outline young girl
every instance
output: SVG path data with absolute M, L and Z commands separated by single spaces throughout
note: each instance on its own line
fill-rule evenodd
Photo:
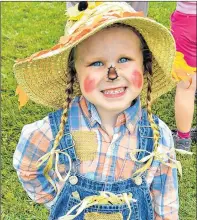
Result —
M 178 1 L 176 9 L 171 16 L 171 30 L 176 42 L 176 48 L 178 53 L 177 59 L 177 63 L 179 63 L 176 73 L 175 78 L 180 81 L 177 85 L 176 89 L 175 104 L 175 116 L 177 127 L 177 133 L 175 137 L 175 147 L 181 149 L 190 151 L 191 145 L 191 129 L 194 111 L 194 105 L 196 86 L 196 58 L 197 53 L 196 30 L 196 2 L 192 2 L 188 1 L 186 2 L 182 2 Z M 196 137 L 193 134 L 192 139 L 196 141 Z M 196 128 L 192 131 L 196 136 Z
M 35 201 L 46 205 L 50 210 L 50 219 L 75 219 L 79 220 L 106 219 L 133 219 L 147 220 L 160 219 L 179 220 L 178 209 L 178 197 L 177 168 L 180 168 L 180 164 L 175 158 L 172 135 L 167 125 L 151 112 L 151 102 L 158 97 L 173 88 L 171 76 L 171 70 L 175 54 L 175 47 L 173 38 L 168 30 L 160 24 L 143 16 L 131 8 L 127 3 L 120 2 L 90 3 L 85 8 L 80 5 L 68 9 L 67 35 L 61 38 L 59 44 L 51 49 L 39 52 L 26 59 L 18 61 L 14 67 L 18 83 L 31 100 L 44 105 L 60 109 L 47 115 L 43 120 L 24 126 L 14 157 L 14 166 L 17 171 L 20 181 L 30 197 Z M 141 108 L 146 102 L 147 110 Z M 73 95 L 78 95 L 74 99 Z

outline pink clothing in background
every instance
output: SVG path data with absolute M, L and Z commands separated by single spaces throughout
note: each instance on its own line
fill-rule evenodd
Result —
M 171 16 L 171 31 L 174 37 L 176 44 L 176 50 L 184 54 L 184 58 L 189 66 L 194 67 L 196 67 L 197 52 L 196 37 L 196 14 L 187 14 L 180 12 L 176 10 Z
M 177 3 L 176 10 L 185 14 L 196 14 L 196 11 L 197 7 L 196 9 L 197 2 L 186 1 L 182 2 L 178 1 Z

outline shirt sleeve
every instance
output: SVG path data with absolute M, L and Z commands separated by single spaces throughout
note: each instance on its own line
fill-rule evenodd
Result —
M 150 187 L 153 203 L 155 218 L 155 220 L 178 220 L 179 218 L 178 211 L 179 207 L 178 190 L 178 184 L 177 169 L 175 168 L 171 168 L 171 167 L 161 163 L 159 163 L 152 182 Z M 161 151 L 167 154 L 169 158 L 176 160 L 176 158 L 175 151 L 171 149 L 174 148 L 174 144 L 172 135 L 170 130 L 167 126 L 163 121 L 159 120 L 160 134 L 161 140 L 160 138 L 159 147 L 160 151 Z M 166 163 L 171 163 L 169 159 L 167 159 Z
M 43 173 L 44 166 L 38 168 L 37 163 L 38 159 L 51 150 L 53 137 L 48 116 L 41 120 L 24 126 L 17 146 L 13 158 L 13 165 L 17 172 L 18 177 L 23 187 L 31 199 L 38 203 L 42 203 L 46 205 L 54 200 L 56 196 L 56 192 L 53 187 L 45 177 Z M 50 176 L 54 179 L 54 173 L 55 172 L 51 171 Z

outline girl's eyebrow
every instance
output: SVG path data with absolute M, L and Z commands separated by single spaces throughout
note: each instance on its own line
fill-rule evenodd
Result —
M 108 57 L 106 59 L 106 54 L 102 56 L 102 55 L 99 54 L 94 56 L 92 53 L 91 55 L 83 56 L 84 55 L 80 56 L 77 56 L 77 60 L 86 64 L 90 64 L 97 61 L 102 61 L 104 62 Z M 125 50 L 123 51 L 117 55 L 117 59 L 122 58 L 120 57 L 124 57 L 133 58 L 133 57 L 136 53 L 137 52 L 133 50 L 125 51 Z M 140 52 L 141 52 L 140 48 L 139 51 Z
M 83 62 L 88 63 L 90 63 L 98 61 L 104 61 L 105 59 L 105 58 L 100 56 L 96 56 L 94 57 L 82 58 L 83 60 Z
M 92 56 L 91 56 L 87 57 L 87 59 L 85 58 L 84 57 L 84 61 L 88 60 L 86 61 L 90 60 L 95 61 L 105 60 L 106 59 L 105 56 L 94 56 L 96 57 Z M 131 51 L 127 52 L 123 52 L 118 55 L 117 54 L 117 58 L 126 57 L 133 56 L 134 52 L 133 50 L 133 52 Z

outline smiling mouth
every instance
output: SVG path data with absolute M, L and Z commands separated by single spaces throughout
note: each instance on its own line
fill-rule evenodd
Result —
M 124 92 L 126 89 L 126 87 L 122 87 L 120 88 L 121 87 L 117 88 L 102 90 L 101 92 L 105 94 L 116 94 Z
M 101 91 L 104 95 L 104 96 L 112 98 L 114 97 L 118 97 L 124 95 L 125 91 L 126 91 L 127 87 L 117 87 L 119 88 L 115 88 L 103 90 Z

